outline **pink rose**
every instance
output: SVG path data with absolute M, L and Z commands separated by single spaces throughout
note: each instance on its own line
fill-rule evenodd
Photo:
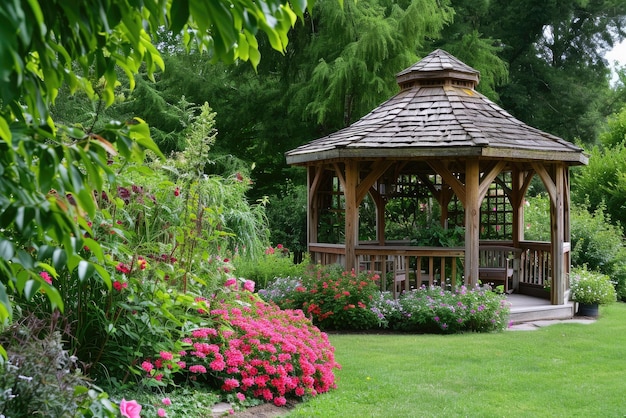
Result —
M 135 401 L 136 400 L 126 401 L 124 398 L 120 403 L 120 412 L 122 417 L 131 418 L 140 418 L 140 414 L 142 406 Z
M 158 417 L 167 417 L 167 413 L 166 412 L 163 408 L 159 408 L 157 412 Z
M 171 405 L 172 403 L 169 397 L 166 397 L 162 399 L 162 403 L 165 405 Z

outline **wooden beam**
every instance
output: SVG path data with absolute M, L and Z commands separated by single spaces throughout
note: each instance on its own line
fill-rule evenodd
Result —
M 499 175 L 506 166 L 506 162 L 500 161 L 492 167 L 490 171 L 485 173 L 483 177 L 480 182 L 478 193 L 478 201 L 481 202 L 495 178 Z M 466 181 L 467 184 L 467 178 Z
M 343 172 L 338 164 L 339 163 L 333 163 L 333 168 L 334 166 L 335 173 L 339 181 L 342 188 L 343 188 L 345 194 L 346 186 L 346 181 Z
M 357 204 L 360 204 L 366 195 L 371 186 L 393 165 L 393 161 L 387 161 L 381 160 L 373 163 L 371 170 L 365 178 L 358 184 L 356 192 Z
M 307 243 L 318 242 L 318 209 L 316 203 L 318 199 L 317 194 L 323 171 L 324 171 L 323 166 L 309 166 L 307 172 L 307 183 L 309 186 L 307 192 Z
M 445 182 L 452 188 L 456 195 L 459 200 L 464 204 L 466 197 L 466 192 L 465 187 L 441 161 L 428 160 L 428 163 L 435 172 L 440 175 Z M 476 179 L 478 182 L 478 175 Z
M 532 166 L 535 171 L 540 177 L 545 186 L 548 193 L 552 202 L 556 202 L 557 188 L 555 182 L 550 175 L 546 169 L 544 165 L 537 163 L 532 162 Z

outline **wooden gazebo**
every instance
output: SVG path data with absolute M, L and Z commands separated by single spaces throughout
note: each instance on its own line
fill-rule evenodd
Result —
M 349 269 L 364 268 L 380 270 L 402 280 L 405 289 L 427 283 L 458 283 L 457 277 L 470 286 L 495 278 L 504 282 L 506 290 L 529 294 L 543 292 L 553 305 L 566 304 L 569 286 L 570 246 L 569 210 L 569 166 L 587 164 L 588 159 L 580 148 L 562 139 L 526 125 L 512 116 L 475 90 L 480 73 L 443 50 L 437 50 L 397 75 L 400 92 L 349 127 L 286 152 L 287 163 L 306 167 L 308 171 L 308 248 L 314 261 L 326 264 L 337 262 Z M 388 200 L 397 197 L 423 199 L 428 194 L 430 201 L 438 203 L 441 227 L 464 226 L 464 242 L 455 247 L 415 246 L 409 240 L 388 242 L 385 237 L 385 210 Z M 525 197 L 534 175 L 539 177 L 550 198 L 551 242 L 524 241 L 524 217 Z M 376 209 L 376 238 L 366 241 L 359 239 L 359 209 L 367 195 Z M 329 214 L 341 220 L 341 230 L 339 234 L 321 233 L 329 228 Z

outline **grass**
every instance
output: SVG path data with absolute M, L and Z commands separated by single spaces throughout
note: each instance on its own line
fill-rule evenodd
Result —
M 601 306 L 601 318 L 593 324 L 560 323 L 534 331 L 509 331 L 495 334 L 431 335 L 331 335 L 330 339 L 336 350 L 336 358 L 343 368 L 337 373 L 338 389 L 305 402 L 289 413 L 288 417 L 484 417 L 626 417 L 626 303 Z

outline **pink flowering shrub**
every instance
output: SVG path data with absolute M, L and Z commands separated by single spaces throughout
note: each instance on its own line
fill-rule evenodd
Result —
M 335 387 L 334 369 L 339 367 L 334 358 L 334 350 L 325 333 L 320 332 L 301 311 L 282 310 L 275 305 L 266 303 L 246 289 L 246 282 L 243 291 L 236 291 L 232 283 L 227 282 L 227 293 L 219 293 L 206 305 L 215 326 L 194 329 L 176 343 L 177 351 L 172 350 L 164 356 L 162 351 L 155 361 L 146 360 L 142 366 L 148 380 L 158 379 L 161 384 L 188 381 L 205 384 L 218 389 L 242 402 L 247 398 L 257 398 L 280 406 L 285 405 L 288 398 L 300 398 L 326 392 Z

